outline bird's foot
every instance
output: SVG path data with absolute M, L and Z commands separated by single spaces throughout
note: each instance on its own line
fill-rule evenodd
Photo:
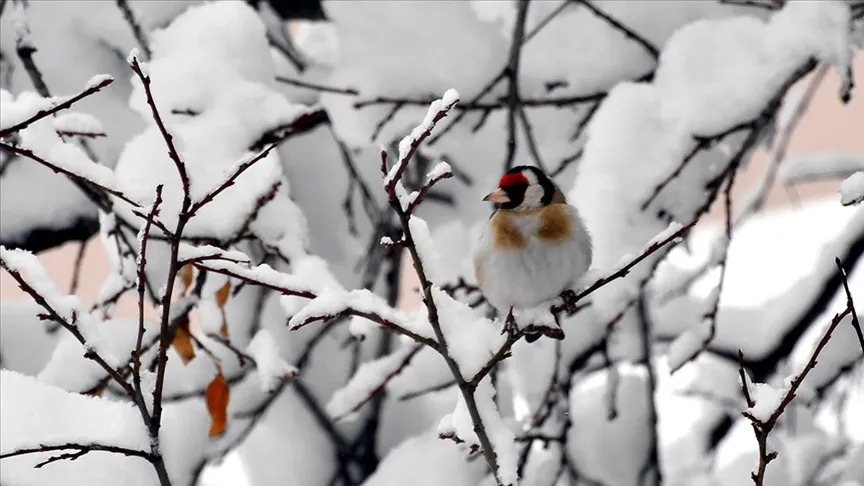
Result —
M 567 289 L 560 294 L 561 299 L 562 298 L 564 309 L 569 315 L 575 314 L 579 310 L 578 299 L 576 292 L 571 289 Z

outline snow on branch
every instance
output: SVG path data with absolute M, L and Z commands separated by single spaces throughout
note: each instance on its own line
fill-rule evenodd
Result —
M 0 395 L 0 426 L 3 430 L 0 453 L 4 478 L 14 478 L 18 481 L 41 479 L 50 481 L 38 484 L 61 484 L 65 482 L 61 475 L 67 470 L 63 468 L 36 473 L 34 469 L 62 460 L 74 460 L 92 452 L 106 452 L 110 454 L 87 458 L 88 467 L 75 472 L 95 482 L 109 470 L 117 471 L 122 476 L 114 479 L 123 483 L 130 475 L 143 473 L 131 464 L 122 466 L 129 472 L 120 472 L 114 464 L 118 455 L 143 458 L 149 462 L 154 460 L 146 430 L 138 419 L 136 409 L 130 404 L 68 392 L 17 372 L 3 369 L 0 373 L 0 384 L 4 392 Z M 18 456 L 33 456 L 30 460 L 7 460 Z
M 9 250 L 0 245 L 0 265 L 37 304 L 44 309 L 46 318 L 55 321 L 65 328 L 86 350 L 84 356 L 98 364 L 128 395 L 132 396 L 132 388 L 115 368 L 119 363 L 116 357 L 101 353 L 98 345 L 96 325 L 77 297 L 62 295 L 48 275 L 38 258 L 31 253 L 24 250 Z
M 77 136 L 91 138 L 105 137 L 106 134 L 100 121 L 92 115 L 78 112 L 71 112 L 58 115 L 54 120 L 54 129 L 59 135 L 66 136 Z
M 756 486 L 763 486 L 767 467 L 778 455 L 777 451 L 769 449 L 769 436 L 780 418 L 795 397 L 804 380 L 817 364 L 820 353 L 830 340 L 835 329 L 847 319 L 855 329 L 862 346 L 862 354 L 864 354 L 864 338 L 861 338 L 862 332 L 861 327 L 846 279 L 846 275 L 839 258 L 834 261 L 838 267 L 847 295 L 846 306 L 842 312 L 835 314 L 827 328 L 813 350 L 803 369 L 798 374 L 785 378 L 783 388 L 776 388 L 764 383 L 751 383 L 745 370 L 743 351 L 738 350 L 739 372 L 739 379 L 746 406 L 742 413 L 751 423 L 758 445 L 758 463 L 756 471 L 752 472 L 751 477 Z
M 419 146 L 431 133 L 437 122 L 444 118 L 460 99 L 457 90 L 449 89 L 441 99 L 433 101 L 430 105 L 422 123 L 413 129 L 411 133 L 403 138 L 398 145 L 399 152 L 397 162 L 385 173 L 384 182 L 385 189 L 388 193 L 395 193 L 395 188 L 401 179 L 409 161 L 413 156 Z M 382 157 L 382 172 L 386 166 L 386 157 Z
M 411 362 L 415 355 L 423 349 L 422 344 L 406 344 L 399 350 L 379 359 L 362 363 L 357 371 L 346 385 L 334 393 L 326 406 L 327 411 L 336 421 L 341 420 L 358 410 L 386 387 L 388 382 L 403 371 Z
M 841 197 L 841 204 L 844 206 L 849 206 L 856 205 L 864 201 L 864 171 L 860 171 L 851 175 L 842 181 L 840 185 L 839 190 Z
M 83 99 L 102 90 L 114 81 L 112 77 L 107 75 L 97 75 L 89 80 L 84 90 L 74 96 L 66 98 L 31 98 L 28 103 L 22 103 L 20 99 L 18 103 L 5 103 L 0 118 L 0 139 L 5 138 L 26 128 L 32 124 L 44 118 L 55 114 L 60 111 L 68 108 Z
M 28 158 L 43 165 L 57 173 L 63 174 L 71 179 L 92 187 L 104 193 L 109 194 L 137 208 L 139 204 L 129 198 L 117 188 L 114 174 L 109 168 L 99 165 L 88 158 L 76 147 L 66 144 L 57 144 L 48 157 L 50 161 L 38 155 L 32 150 L 0 142 L 0 148 L 14 154 Z

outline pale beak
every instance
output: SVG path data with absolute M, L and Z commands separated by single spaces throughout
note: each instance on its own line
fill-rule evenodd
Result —
M 511 202 L 506 192 L 503 189 L 499 188 L 484 197 L 482 201 L 487 201 L 501 204 Z

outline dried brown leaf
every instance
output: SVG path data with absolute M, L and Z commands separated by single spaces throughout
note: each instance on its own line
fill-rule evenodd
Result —
M 189 330 L 189 320 L 187 316 L 180 324 L 177 329 L 172 343 L 176 351 L 185 365 L 195 358 L 195 352 L 192 341 L 191 334 Z
M 220 369 L 214 378 L 208 385 L 205 393 L 207 409 L 211 417 L 211 425 L 209 435 L 211 438 L 221 435 L 225 430 L 227 426 L 227 409 L 230 397 L 230 387 Z

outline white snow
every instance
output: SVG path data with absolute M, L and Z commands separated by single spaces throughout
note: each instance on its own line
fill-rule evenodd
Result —
M 518 455 L 514 433 L 504 421 L 498 410 L 494 398 L 494 390 L 488 377 L 480 382 L 475 391 L 474 396 L 478 410 L 487 434 L 495 452 L 498 465 L 497 475 L 505 485 L 516 485 L 518 481 L 517 467 Z M 452 414 L 446 415 L 441 421 L 438 428 L 439 435 L 446 436 L 453 434 L 469 446 L 480 446 L 479 440 L 474 430 L 474 425 L 461 393 L 457 399 L 456 407 Z
M 106 371 L 94 361 L 85 357 L 85 350 L 77 339 L 64 330 L 60 330 L 61 334 L 49 360 L 37 375 L 39 381 L 57 386 L 71 392 L 84 392 L 92 389 L 101 381 L 107 377 Z M 118 369 L 126 365 L 136 344 L 138 324 L 137 318 L 117 318 L 104 321 L 89 322 L 86 333 L 79 319 L 78 327 L 85 336 L 88 346 L 96 350 L 101 357 L 111 366 Z M 145 343 L 154 340 L 158 327 L 152 322 L 145 319 Z
M 19 272 L 20 276 L 36 293 L 42 297 L 55 312 L 68 323 L 74 323 L 76 319 L 83 312 L 83 305 L 78 297 L 65 295 L 56 286 L 38 257 L 29 251 L 18 249 L 8 249 L 4 246 L 0 246 L 0 261 L 11 271 Z
M 55 131 L 63 133 L 85 134 L 96 135 L 105 133 L 101 122 L 96 118 L 89 114 L 77 112 L 59 113 L 54 119 L 54 127 Z
M 864 200 L 864 171 L 859 171 L 843 180 L 840 185 L 839 190 L 841 197 L 841 204 L 845 206 L 855 205 L 858 204 Z
M 407 438 L 388 452 L 374 473 L 364 482 L 364 486 L 386 486 L 410 484 L 414 486 L 439 486 L 443 484 L 450 486 L 476 486 L 482 479 L 487 469 L 482 460 L 467 461 L 463 452 L 448 441 L 440 440 L 433 430 L 425 430 L 421 434 Z
M 262 391 L 267 392 L 271 392 L 277 387 L 280 382 L 294 377 L 298 372 L 297 368 L 289 364 L 282 359 L 278 345 L 271 333 L 266 329 L 260 329 L 256 334 L 250 343 L 247 349 L 249 353 L 256 361 L 258 378 L 260 382 Z
M 452 170 L 450 165 L 446 162 L 441 161 L 437 163 L 426 175 L 426 185 L 433 180 L 444 176 L 447 174 L 452 174 Z
M 670 344 L 667 356 L 667 358 L 671 372 L 673 373 L 683 366 L 687 362 L 696 357 L 705 346 L 711 336 L 711 321 L 707 319 L 703 319 L 696 325 L 692 327 L 680 335 Z
M 761 421 L 767 421 L 778 408 L 783 398 L 787 393 L 789 389 L 778 389 L 764 383 L 752 383 L 750 390 L 751 397 L 754 402 L 753 407 L 748 407 L 744 410 L 751 414 L 757 419 Z
M 567 449 L 577 469 L 587 476 L 604 484 L 638 485 L 642 468 L 646 460 L 652 425 L 648 419 L 647 406 L 648 396 L 644 370 L 628 364 L 619 364 L 620 380 L 617 391 L 618 416 L 611 421 L 606 418 L 608 405 L 607 401 L 608 373 L 604 370 L 594 372 L 575 384 L 570 394 L 570 416 L 573 424 L 568 431 Z
M 442 113 L 446 114 L 459 100 L 459 93 L 453 89 L 449 89 L 444 94 L 442 98 L 436 100 L 431 103 L 422 122 L 418 125 L 414 127 L 410 134 L 402 138 L 398 145 L 398 158 L 384 178 L 384 185 L 389 186 L 402 168 L 408 163 L 407 158 L 412 147 L 418 144 L 420 140 L 429 135 L 435 125 L 435 117 Z
M 399 150 L 398 159 L 400 162 L 406 159 L 412 146 L 416 144 L 434 128 L 435 124 L 435 118 L 441 113 L 447 113 L 455 104 L 459 99 L 459 93 L 453 89 L 449 89 L 441 99 L 436 100 L 431 103 L 422 122 L 413 129 L 410 134 L 403 138 L 399 143 Z M 387 184 L 392 177 L 389 173 L 388 178 L 384 179 Z
M 110 445 L 149 452 L 150 441 L 138 411 L 131 404 L 66 392 L 59 388 L 41 383 L 33 378 L 8 370 L 0 370 L 0 386 L 4 390 L 0 397 L 0 427 L 3 431 L 0 441 L 0 452 L 5 453 L 20 449 L 69 443 Z M 74 461 L 62 460 L 37 470 L 32 466 L 62 451 L 3 459 L 0 480 L 5 484 L 44 486 L 60 484 L 73 485 L 115 484 L 120 483 L 132 486 L 149 486 L 159 484 L 151 465 L 142 459 L 104 452 L 92 452 Z
M 335 392 L 327 403 L 325 408 L 328 414 L 335 419 L 341 419 L 351 415 L 375 394 L 383 390 L 388 384 L 389 380 L 402 372 L 421 348 L 421 345 L 405 343 L 392 354 L 374 360 L 363 362 L 347 384 Z
M 422 262 L 423 268 L 427 279 L 432 282 L 441 282 L 438 270 L 441 265 L 441 260 L 434 241 L 432 238 L 428 225 L 425 220 L 412 215 L 409 220 L 409 228 L 416 248 Z
M 205 245 L 195 246 L 184 242 L 180 244 L 178 251 L 178 261 L 208 260 L 221 260 L 236 263 L 249 263 L 250 259 L 247 255 L 242 252 L 234 250 L 224 250 L 218 247 L 210 245 Z
M 8 91 L 4 89 L 0 91 L 0 103 L 2 103 L 2 110 L 0 110 L 0 130 L 4 130 L 18 124 L 35 116 L 41 111 L 46 111 L 59 104 L 67 100 L 69 98 L 44 98 L 33 92 L 26 91 L 19 94 L 17 99 Z
M 501 332 L 501 327 L 496 325 L 478 311 L 456 300 L 438 287 L 433 285 L 432 290 L 432 296 L 438 311 L 439 322 L 447 343 L 448 351 L 458 365 L 463 376 L 469 379 L 477 373 L 501 347 L 506 338 Z M 425 317 L 425 308 L 419 313 Z
M 94 88 L 105 85 L 109 83 L 113 82 L 114 78 L 109 74 L 98 74 L 91 77 L 85 84 L 85 89 L 89 89 Z
M 289 290 L 293 292 L 310 292 L 309 282 L 304 280 L 293 274 L 288 274 L 275 270 L 268 264 L 264 263 L 253 267 L 232 261 L 219 259 L 214 260 L 206 259 L 195 264 L 206 270 L 208 269 L 218 273 L 221 270 L 263 284 L 281 289 Z
M 67 113 L 52 120 L 47 118 L 37 121 L 20 132 L 21 139 L 20 147 L 31 150 L 34 154 L 58 167 L 105 187 L 113 189 L 117 186 L 111 169 L 92 162 L 79 146 L 63 142 L 54 130 L 59 122 L 61 126 L 80 122 L 80 116 Z M 3 110 L 4 114 L 3 123 L 11 126 L 32 116 L 37 112 L 53 105 L 55 100 L 45 100 L 32 93 L 26 92 L 20 95 L 17 101 L 13 102 L 10 96 L 4 94 Z M 33 160 L 25 160 L 25 164 L 38 164 Z M 87 120 L 84 124 L 90 124 L 96 120 Z
M 406 314 L 387 305 L 383 299 L 366 289 L 359 289 L 350 291 L 325 289 L 289 319 L 289 327 L 296 328 L 309 320 L 335 316 L 347 311 L 361 312 L 376 315 L 403 327 L 407 318 Z
M 37 316 L 44 310 L 34 302 L 25 300 L 15 301 L 5 299 L 0 301 L 0 355 L 4 369 L 16 371 L 29 375 L 36 375 L 50 358 L 57 340 L 62 334 L 47 332 L 50 328 L 57 325 L 43 321 Z

